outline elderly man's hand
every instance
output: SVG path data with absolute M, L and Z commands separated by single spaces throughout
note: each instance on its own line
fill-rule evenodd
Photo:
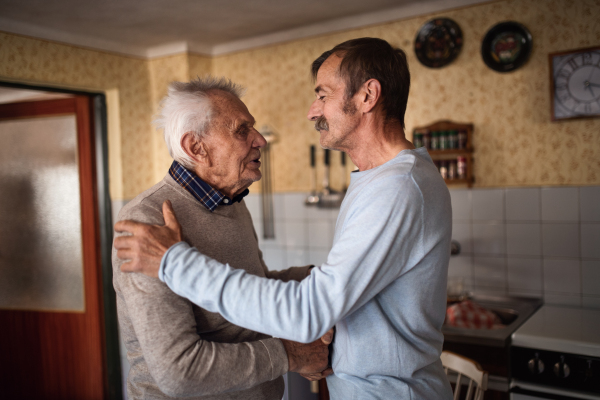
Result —
M 328 357 L 329 353 L 328 346 L 333 339 L 333 328 L 320 339 L 308 344 L 304 344 L 281 339 L 287 353 L 289 362 L 289 371 L 293 372 L 297 372 L 304 377 L 310 380 L 317 380 L 330 375 L 333 371 L 328 365 Z
M 166 200 L 163 204 L 163 215 L 165 222 L 165 226 L 154 225 L 150 225 L 129 220 L 118 221 L 115 225 L 115 231 L 121 233 L 130 233 L 132 236 L 122 236 L 115 238 L 114 245 L 117 250 L 117 255 L 120 259 L 129 260 L 121 265 L 122 272 L 141 272 L 151 277 L 157 278 L 161 260 L 163 256 L 170 247 L 182 240 L 181 228 L 176 218 L 170 201 Z
M 333 373 L 332 367 L 328 365 L 326 369 L 318 372 L 312 373 L 301 373 L 299 374 L 310 381 L 317 381 L 321 379 L 325 378 Z M 335 328 L 332 328 L 321 337 L 322 343 L 328 346 L 333 340 L 335 332 Z

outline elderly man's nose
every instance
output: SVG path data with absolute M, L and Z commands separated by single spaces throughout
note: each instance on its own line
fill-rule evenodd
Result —
M 312 104 L 309 110 L 307 117 L 310 121 L 314 121 L 319 118 L 322 114 L 322 111 L 319 103 L 316 99 Z
M 253 142 L 253 147 L 262 148 L 266 145 L 267 142 L 263 135 L 256 131 L 256 137 Z

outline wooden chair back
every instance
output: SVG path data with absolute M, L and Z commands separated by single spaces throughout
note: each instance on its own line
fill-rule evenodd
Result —
M 443 351 L 441 355 L 441 360 L 447 376 L 452 371 L 457 374 L 456 385 L 454 391 L 454 400 L 459 400 L 462 386 L 461 380 L 464 378 L 468 379 L 468 388 L 465 400 L 483 400 L 483 394 L 487 388 L 488 378 L 488 373 L 482 370 L 481 366 L 475 361 L 448 351 Z

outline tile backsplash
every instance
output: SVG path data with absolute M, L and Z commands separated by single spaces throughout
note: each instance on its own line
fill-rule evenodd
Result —
M 587 187 L 472 189 L 451 190 L 453 213 L 453 238 L 462 245 L 461 255 L 451 257 L 449 272 L 450 277 L 462 277 L 471 290 L 479 292 L 544 297 L 546 303 L 579 305 L 600 308 L 600 187 Z
M 546 303 L 577 305 L 600 308 L 600 186 L 587 187 L 511 188 L 487 189 L 459 189 L 450 191 L 453 211 L 453 239 L 461 243 L 461 253 L 450 258 L 449 277 L 461 277 L 470 290 L 480 293 L 517 295 L 543 297 Z M 303 205 L 308 193 L 275 193 L 273 198 L 275 222 L 275 239 L 262 239 L 261 195 L 251 194 L 245 200 L 252 215 L 266 263 L 272 270 L 294 265 L 319 264 L 325 262 L 332 243 L 339 209 L 320 209 Z
M 600 308 L 600 186 L 581 187 L 554 187 L 479 189 L 450 189 L 453 213 L 453 238 L 461 244 L 461 253 L 450 258 L 449 277 L 462 277 L 469 290 L 481 293 L 518 295 L 543 297 L 546 303 L 559 304 L 571 304 Z M 291 266 L 324 263 L 331 248 L 339 209 L 321 209 L 303 205 L 308 193 L 274 193 L 273 198 L 275 226 L 275 239 L 262 239 L 262 218 L 260 194 L 251 194 L 246 197 L 246 204 L 252 216 L 265 261 L 270 269 L 281 269 Z M 115 216 L 125 202 L 114 201 L 113 212 Z

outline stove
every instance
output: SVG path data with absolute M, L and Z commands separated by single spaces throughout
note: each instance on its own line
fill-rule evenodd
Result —
M 510 356 L 511 374 L 511 400 L 566 399 L 587 399 L 600 400 L 600 310 L 554 306 L 543 306 L 527 321 L 513 333 Z

